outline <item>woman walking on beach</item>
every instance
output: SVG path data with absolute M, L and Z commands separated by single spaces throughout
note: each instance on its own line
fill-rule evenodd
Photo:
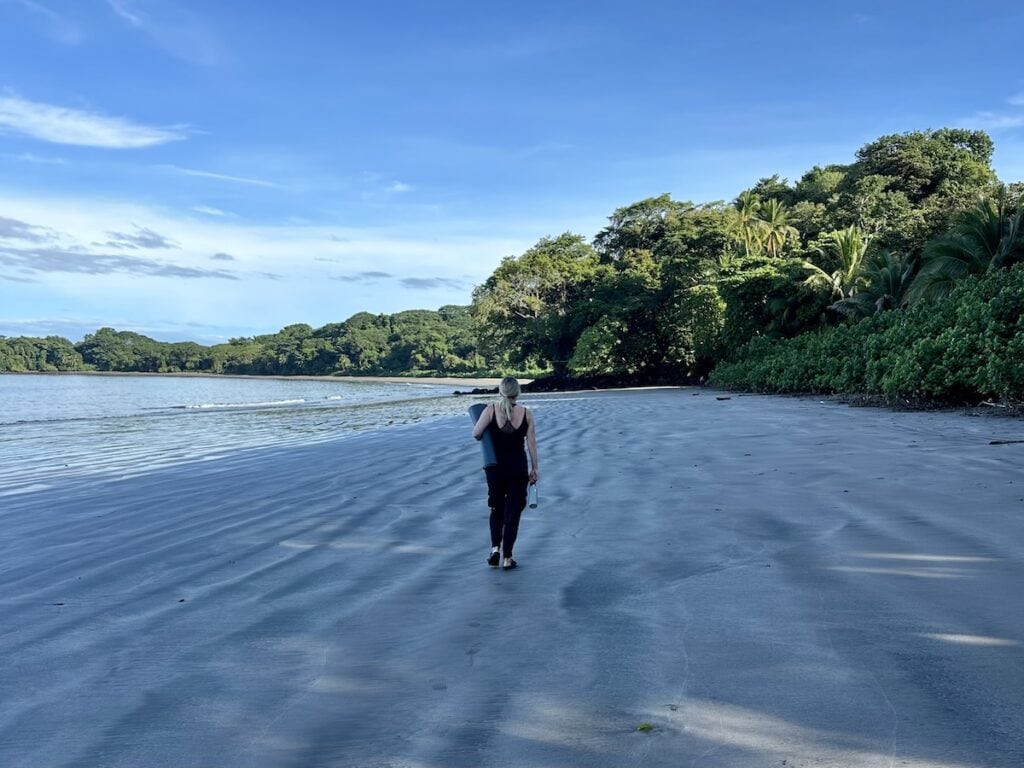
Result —
M 491 552 L 487 560 L 488 564 L 497 567 L 501 556 L 504 571 L 518 566 L 512 556 L 522 512 L 526 505 L 527 485 L 538 481 L 538 459 L 534 418 L 529 409 L 515 403 L 521 391 L 518 381 L 512 377 L 505 377 L 499 384 L 499 401 L 487 407 L 481 414 L 474 428 L 473 437 L 479 441 L 489 429 L 498 463 L 485 469 L 488 487 L 488 504 L 490 511 Z M 528 469 L 524 440 L 529 452 L 530 465 Z

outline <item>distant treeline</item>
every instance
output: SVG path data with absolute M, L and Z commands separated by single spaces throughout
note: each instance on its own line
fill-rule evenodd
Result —
M 763 178 L 732 201 L 696 204 L 661 195 L 620 207 L 592 240 L 570 232 L 542 239 L 520 256 L 508 256 L 473 294 L 472 306 L 375 316 L 363 312 L 345 322 L 317 329 L 295 324 L 275 334 L 208 347 L 191 344 L 162 344 L 131 333 L 102 329 L 75 346 L 60 338 L 0 340 L 0 370 L 203 370 L 228 373 L 440 373 L 526 371 L 559 381 L 682 382 L 708 378 L 716 384 L 768 391 L 877 393 L 888 397 L 972 401 L 989 397 L 1020 398 L 1024 384 L 1024 281 L 1017 265 L 1024 260 L 1024 185 L 1000 183 L 991 166 L 993 141 L 982 131 L 945 129 L 884 136 L 862 147 L 851 164 L 815 166 L 793 183 L 775 176 Z
M 191 342 L 165 343 L 133 332 L 102 328 L 75 344 L 61 337 L 31 338 L 0 338 L 0 371 L 22 372 L 39 371 L 202 372 L 230 374 L 324 375 L 333 373 L 366 374 L 438 373 L 453 374 L 473 372 L 481 367 L 472 330 L 469 306 L 446 306 L 437 311 L 412 310 L 385 316 L 361 312 L 345 321 L 315 329 L 305 324 L 291 325 L 274 334 L 232 339 L 224 344 L 205 346 Z

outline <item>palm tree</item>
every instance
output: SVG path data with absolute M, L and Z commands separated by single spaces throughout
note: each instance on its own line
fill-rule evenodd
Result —
M 799 233 L 795 228 L 788 224 L 788 210 L 785 205 L 776 199 L 771 199 L 761 206 L 760 228 L 762 242 L 769 255 L 773 258 L 777 257 L 779 252 L 789 237 L 798 237 Z
M 759 254 L 762 246 L 761 238 L 762 226 L 761 220 L 758 216 L 762 205 L 760 198 L 754 193 L 748 190 L 740 194 L 730 211 L 730 228 L 735 236 L 744 246 L 744 255 L 748 257 Z
M 995 199 L 985 198 L 971 209 L 961 214 L 950 233 L 932 240 L 924 249 L 922 267 L 911 289 L 911 301 L 934 300 L 949 294 L 957 281 L 969 275 L 981 274 L 991 269 L 1005 268 L 1024 260 L 1024 204 L 1013 211 L 1007 207 L 1004 194 Z
M 833 269 L 830 273 L 806 259 L 803 263 L 803 267 L 811 271 L 804 283 L 814 286 L 828 289 L 836 302 L 855 295 L 867 282 L 866 268 L 867 262 L 865 258 L 870 241 L 869 237 L 861 230 L 854 225 L 845 230 L 832 232 L 827 235 L 825 245 L 817 250 L 824 264 Z
M 868 283 L 854 295 L 839 300 L 832 304 L 830 308 L 848 317 L 856 318 L 869 316 L 877 312 L 906 306 L 909 290 L 914 278 L 917 264 L 915 260 L 909 256 L 887 252 L 871 257 L 867 270 Z

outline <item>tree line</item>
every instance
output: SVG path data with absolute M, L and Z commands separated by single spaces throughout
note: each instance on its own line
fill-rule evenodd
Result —
M 292 324 L 273 334 L 234 338 L 223 344 L 206 346 L 191 342 L 164 343 L 137 333 L 103 327 L 76 344 L 62 337 L 30 338 L 0 338 L 0 371 L 24 372 L 31 371 L 198 372 L 255 375 L 401 374 L 432 373 L 456 374 L 474 372 L 482 366 L 476 347 L 469 307 L 452 305 L 435 310 L 410 310 L 389 315 L 361 312 L 340 323 L 333 323 L 315 329 L 306 324 Z
M 317 329 L 299 324 L 276 333 L 205 347 L 192 343 L 166 344 L 128 332 L 102 329 L 74 345 L 64 339 L 0 339 L 0 370 L 203 370 L 220 373 L 468 373 L 527 372 L 535 376 L 641 383 L 694 381 L 708 377 L 717 384 L 769 391 L 851 391 L 964 400 L 1019 394 L 996 378 L 975 377 L 967 384 L 955 369 L 977 370 L 985 353 L 1000 356 L 993 370 L 1021 371 L 1018 264 L 1024 251 L 1022 184 L 1002 185 L 991 167 L 993 141 L 982 131 L 942 129 L 884 136 L 860 148 L 852 163 L 816 166 L 794 182 L 775 176 L 763 178 L 730 201 L 697 204 L 659 195 L 616 209 L 593 239 L 570 232 L 543 238 L 520 255 L 507 257 L 473 293 L 471 305 L 384 315 L 363 314 Z M 993 297 L 1011 320 L 992 318 L 977 304 Z M 934 318 L 975 317 L 940 328 Z M 892 356 L 915 348 L 919 353 L 913 361 Z M 875 373 L 859 377 L 849 372 L 868 368 Z
M 538 367 L 570 377 L 649 383 L 709 379 L 715 384 L 762 391 L 873 392 L 888 396 L 970 401 L 992 396 L 1021 397 L 1024 380 L 1022 296 L 1016 265 L 1024 259 L 1023 185 L 1001 185 L 991 166 L 993 144 L 985 132 L 946 129 L 885 136 L 860 148 L 851 164 L 814 167 L 793 184 L 776 176 L 761 179 L 730 202 L 696 204 L 661 195 L 617 209 L 592 242 L 572 233 L 543 239 L 521 256 L 507 258 L 474 294 L 473 307 L 482 355 L 510 367 Z M 875 369 L 869 377 L 849 373 L 866 367 Z M 981 307 L 990 297 L 999 309 Z

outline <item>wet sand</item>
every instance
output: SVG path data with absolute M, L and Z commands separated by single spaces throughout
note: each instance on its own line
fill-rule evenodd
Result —
M 1024 422 L 940 413 L 901 413 L 800 399 L 666 389 L 529 397 L 540 427 L 541 507 L 525 512 L 512 573 L 489 568 L 484 482 L 468 416 L 412 425 L 306 447 L 256 450 L 128 477 L 78 477 L 2 500 L 0 559 L 0 765 L 39 768 L 50 766 L 664 766 L 1005 767 L 1024 765 L 1024 445 L 990 441 L 1024 439 Z

